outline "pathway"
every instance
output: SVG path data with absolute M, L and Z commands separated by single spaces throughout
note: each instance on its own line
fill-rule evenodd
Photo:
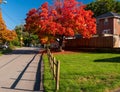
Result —
M 43 66 L 42 55 L 40 54 L 38 54 L 39 48 L 34 48 L 22 47 L 24 48 L 20 48 L 14 51 L 13 52 L 13 53 L 1 56 L 0 57 L 0 92 L 43 92 L 44 89 L 43 88 L 42 82 L 43 74 Z

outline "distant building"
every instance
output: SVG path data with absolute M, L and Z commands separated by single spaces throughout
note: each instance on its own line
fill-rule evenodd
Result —
M 120 15 L 116 13 L 110 12 L 103 14 L 97 17 L 97 33 L 100 37 L 102 35 L 103 36 L 118 35 L 120 35 Z
M 100 36 L 113 36 L 113 47 L 120 47 L 120 14 L 115 13 L 111 12 L 109 12 L 104 14 L 103 14 L 97 17 L 97 34 Z
M 90 39 L 86 39 L 79 36 L 81 35 L 76 36 L 77 39 L 70 39 L 66 40 L 65 48 L 86 48 L 84 47 L 89 48 L 120 48 L 120 15 L 116 13 L 110 12 L 103 14 L 99 16 L 96 18 L 97 22 L 96 24 L 97 26 L 97 34 L 92 37 Z

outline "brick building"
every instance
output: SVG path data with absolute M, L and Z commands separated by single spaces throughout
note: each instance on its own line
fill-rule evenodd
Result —
M 100 35 L 111 35 L 109 34 L 114 35 L 120 35 L 120 15 L 116 13 L 111 12 L 107 12 L 109 13 L 106 13 L 97 17 L 97 34 Z
M 120 47 L 120 15 L 116 13 L 110 12 L 103 14 L 97 17 L 97 34 L 100 36 L 113 36 L 113 42 L 114 46 L 112 47 Z
M 85 48 L 83 47 L 90 48 L 120 48 L 120 15 L 116 13 L 110 12 L 103 14 L 99 16 L 96 18 L 97 22 L 97 35 L 96 35 L 89 39 L 82 38 L 70 39 L 66 40 L 65 47 L 68 48 Z

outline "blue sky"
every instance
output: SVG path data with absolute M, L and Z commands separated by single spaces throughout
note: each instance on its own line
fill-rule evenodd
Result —
M 7 28 L 11 30 L 15 28 L 15 26 L 22 24 L 26 21 L 23 20 L 26 18 L 26 14 L 29 10 L 33 8 L 37 8 L 42 4 L 45 2 L 49 2 L 47 3 L 51 4 L 53 3 L 51 2 L 55 0 L 6 0 L 4 0 L 8 2 L 5 4 L 2 3 L 0 6 L 2 9 L 2 15 L 7 27 Z M 92 0 L 77 0 L 84 3 L 84 4 L 94 1 Z

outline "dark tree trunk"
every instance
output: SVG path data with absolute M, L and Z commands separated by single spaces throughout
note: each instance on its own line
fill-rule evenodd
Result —
M 63 46 L 64 36 L 62 36 L 60 37 L 58 43 L 59 41 L 59 51 L 63 51 L 62 46 Z

